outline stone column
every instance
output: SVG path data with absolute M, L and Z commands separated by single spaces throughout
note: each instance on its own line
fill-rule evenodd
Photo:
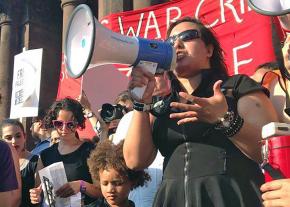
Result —
M 132 10 L 133 8 L 132 1 L 130 0 L 98 0 L 98 4 L 99 12 L 98 19 L 100 19 L 105 16 L 112 14 L 121 12 L 126 11 Z
M 15 48 L 14 44 L 15 40 L 15 27 L 14 27 L 10 11 L 11 11 L 7 4 L 7 6 L 0 14 L 0 51 L 0 108 L 0 121 L 4 119 L 9 117 L 10 111 L 11 95 L 12 91 L 13 69 L 13 61 Z
M 145 8 L 151 6 L 167 2 L 170 0 L 133 0 L 133 6 L 134 10 L 139 9 Z
M 73 11 L 78 5 L 86 2 L 86 0 L 61 0 L 61 7 L 63 11 L 63 21 L 62 38 L 62 48 L 64 48 L 64 39 L 66 34 L 67 26 L 70 16 Z

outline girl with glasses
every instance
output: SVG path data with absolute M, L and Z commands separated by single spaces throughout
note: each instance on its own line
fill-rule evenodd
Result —
M 100 190 L 92 184 L 92 181 L 86 161 L 89 156 L 90 152 L 94 147 L 92 143 L 81 141 L 78 137 L 76 129 L 78 128 L 83 129 L 85 126 L 85 117 L 84 117 L 81 104 L 77 101 L 69 98 L 65 98 L 54 103 L 49 110 L 46 116 L 44 117 L 43 122 L 46 128 L 55 128 L 59 135 L 59 142 L 41 152 L 39 161 L 38 162 L 38 170 L 57 162 L 63 162 L 68 182 L 55 191 L 56 196 L 64 198 L 69 197 L 78 193 L 81 192 L 84 199 L 84 205 L 87 206 L 92 205 L 96 200 L 96 198 L 101 196 Z M 40 197 L 41 188 L 40 186 L 31 190 L 30 196 L 33 203 L 39 203 L 41 198 Z
M 176 67 L 173 71 L 174 75 L 171 80 L 171 90 L 170 99 L 169 107 L 161 113 L 152 115 L 147 109 L 151 106 L 155 82 L 154 76 L 141 68 L 135 68 L 132 72 L 132 78 L 129 83 L 129 89 L 146 86 L 145 92 L 141 100 L 135 99 L 133 117 L 124 144 L 124 156 L 127 166 L 132 169 L 144 169 L 150 165 L 159 150 L 164 157 L 163 179 L 154 201 L 153 207 L 183 206 L 188 207 L 210 207 L 214 206 L 225 207 L 244 207 L 261 206 L 260 192 L 259 187 L 264 181 L 264 177 L 258 163 L 262 160 L 260 152 L 261 128 L 266 124 L 277 119 L 275 111 L 268 97 L 269 92 L 245 75 L 228 76 L 222 50 L 218 41 L 213 32 L 196 19 L 186 17 L 177 21 L 170 26 L 167 32 L 167 41 L 175 48 L 177 58 Z

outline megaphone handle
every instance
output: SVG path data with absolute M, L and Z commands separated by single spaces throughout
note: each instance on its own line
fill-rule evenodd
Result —
M 138 66 L 153 74 L 155 74 L 157 67 L 158 64 L 154 62 L 144 61 L 140 61 L 137 66 Z M 136 98 L 138 98 L 140 101 L 143 97 L 143 95 L 145 91 L 146 87 L 147 86 L 142 86 L 144 87 L 135 87 L 135 88 L 131 90 L 132 95 Z

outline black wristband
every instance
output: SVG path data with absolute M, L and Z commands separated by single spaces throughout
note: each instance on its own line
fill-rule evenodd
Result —
M 142 103 L 135 101 L 133 103 L 133 109 L 139 111 L 144 112 L 148 112 L 153 108 L 153 104 L 148 104 Z
M 242 127 L 244 123 L 244 121 L 242 117 L 237 113 L 235 113 L 232 111 L 227 113 L 228 117 L 228 124 L 226 126 L 222 124 L 224 123 L 219 122 L 219 123 L 215 125 L 215 129 L 220 130 L 224 135 L 228 137 L 232 137 L 238 133 Z

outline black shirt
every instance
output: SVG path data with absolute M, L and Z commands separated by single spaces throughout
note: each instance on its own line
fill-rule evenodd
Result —
M 79 180 L 83 180 L 89 183 L 93 183 L 92 180 L 91 175 L 90 175 L 87 163 L 87 159 L 89 156 L 90 152 L 94 147 L 94 145 L 88 142 L 84 142 L 80 147 L 73 152 L 69 153 L 70 154 L 61 155 L 58 150 L 58 143 L 55 144 L 41 152 L 40 157 L 44 166 L 45 167 L 57 162 L 63 162 L 68 182 L 73 181 Z M 94 201 L 95 199 L 88 197 L 90 196 L 85 195 L 85 199 L 84 200 L 85 204 L 88 204 Z

